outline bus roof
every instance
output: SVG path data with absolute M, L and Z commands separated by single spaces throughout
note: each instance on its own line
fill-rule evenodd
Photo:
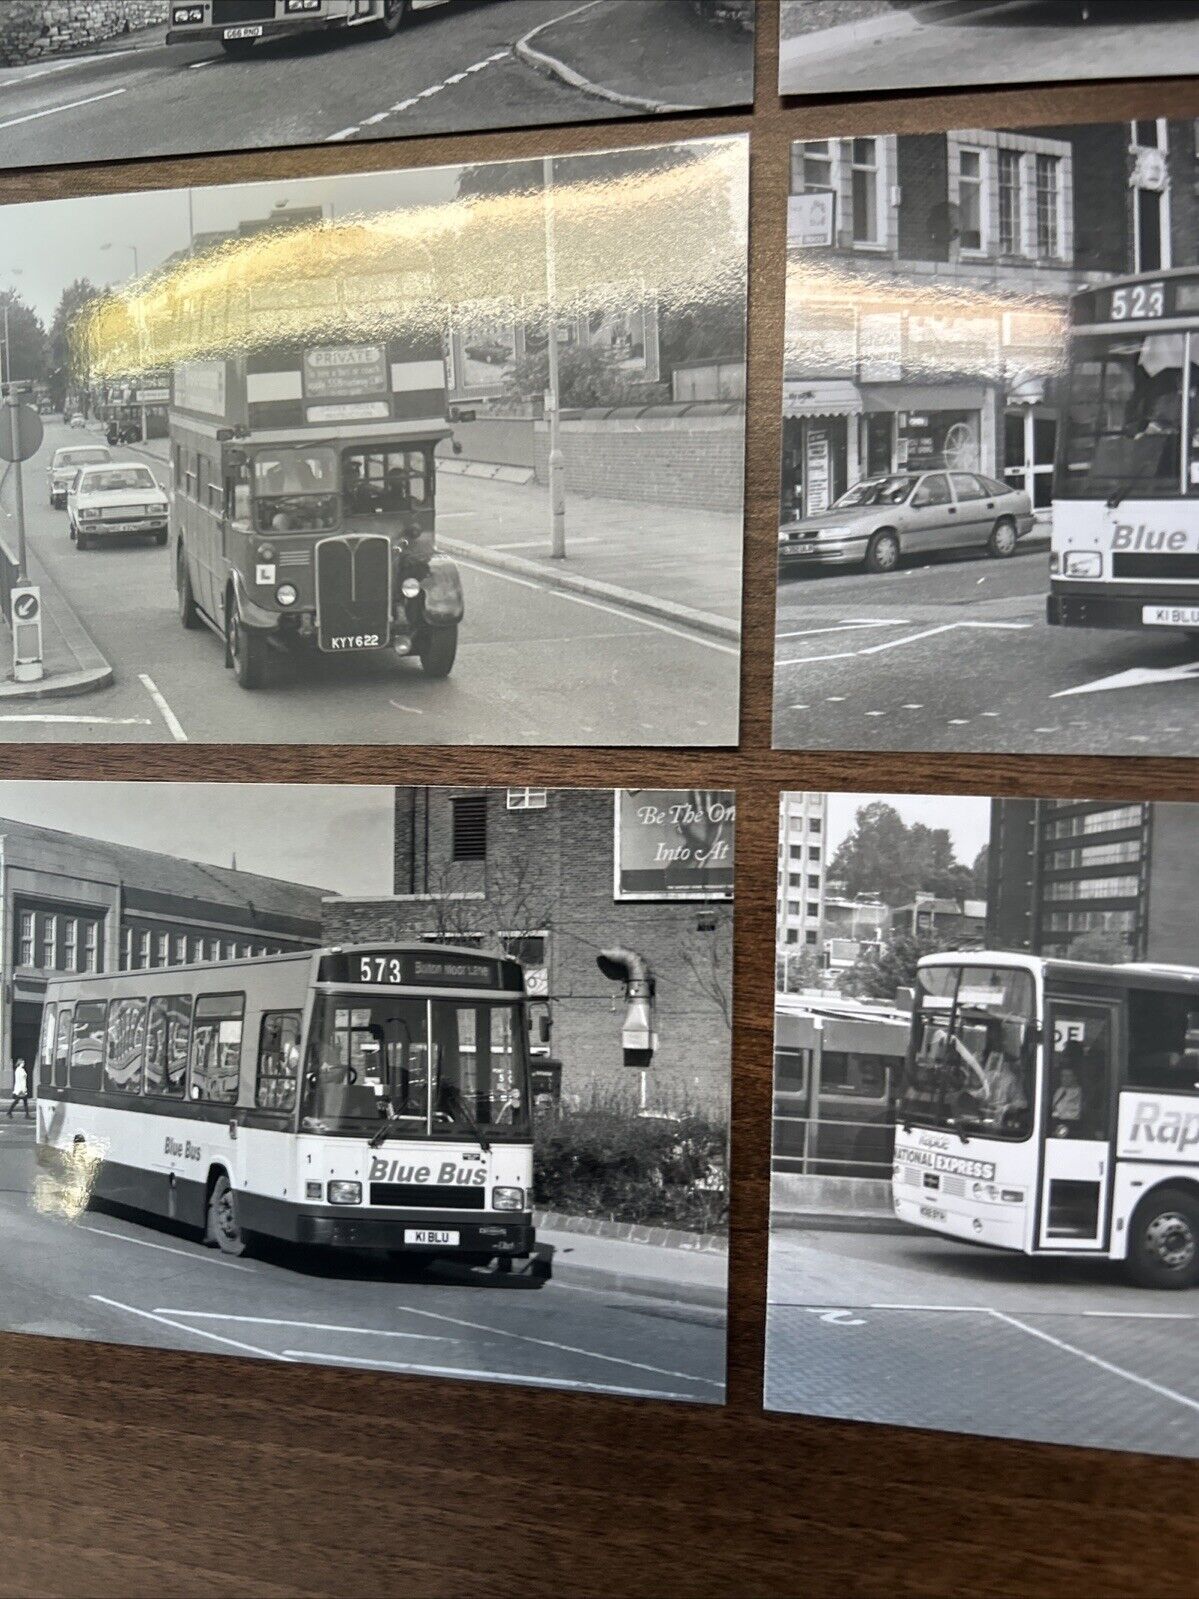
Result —
M 1021 951 L 970 950 L 966 951 L 945 951 L 921 957 L 919 967 L 957 965 L 1014 967 L 1040 973 L 1046 976 L 1060 974 L 1073 978 L 1093 978 L 1113 987 L 1127 988 L 1144 986 L 1147 978 L 1168 988 L 1199 992 L 1199 967 L 1162 963 L 1140 962 L 1107 963 L 1038 956 Z

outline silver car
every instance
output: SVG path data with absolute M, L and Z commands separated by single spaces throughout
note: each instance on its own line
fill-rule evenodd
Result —
M 1030 495 L 975 472 L 941 470 L 922 473 L 898 473 L 866 479 L 841 496 L 826 512 L 779 525 L 779 565 L 863 565 L 871 573 L 894 570 L 903 555 L 981 548 L 996 557 L 1009 557 L 1034 524 Z
M 47 469 L 48 503 L 54 508 L 60 508 L 66 505 L 67 494 L 74 477 L 82 466 L 104 464 L 111 461 L 111 451 L 104 445 L 88 446 L 66 446 L 56 449 Z

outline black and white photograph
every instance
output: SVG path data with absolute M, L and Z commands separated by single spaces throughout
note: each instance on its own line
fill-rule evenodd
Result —
M 456 133 L 746 107 L 753 101 L 755 0 L 234 0 L 0 0 L 0 169 Z
M 0 424 L 0 738 L 22 741 L 628 745 L 731 745 L 737 742 L 743 525 L 748 140 L 737 136 L 569 156 L 7 205 L 0 278 L 5 404 Z
M 1199 876 L 1199 807 L 1178 803 L 803 791 L 780 796 L 771 1208 L 765 1399 L 768 1410 L 1071 1445 L 1199 1458 L 1199 929 L 1194 912 Z
M 790 182 L 773 740 L 778 747 L 1192 756 L 1198 752 L 1192 701 L 1199 656 L 1199 162 L 1193 121 L 1149 120 L 829 138 L 793 144 Z
M 4 923 L 0 1154 L 0 1330 L 214 1354 L 718 1404 L 724 1399 L 735 798 L 727 791 L 42 782 L 0 783 L 0 902 Z
M 1157 77 L 1199 73 L 1199 4 L 1194 0 L 782 0 L 778 91 L 784 95 L 830 96 L 910 89 L 939 91 L 956 88 L 1104 79 Z

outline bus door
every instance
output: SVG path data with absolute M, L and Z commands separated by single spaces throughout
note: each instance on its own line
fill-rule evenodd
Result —
M 1056 1250 L 1098 1251 L 1106 1247 L 1109 1222 L 1114 1069 L 1119 1013 L 1116 1003 L 1095 999 L 1050 997 L 1047 1003 L 1040 1137 L 1043 1142 L 1037 1247 Z

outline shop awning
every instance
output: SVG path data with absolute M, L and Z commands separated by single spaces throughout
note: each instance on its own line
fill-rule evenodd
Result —
M 974 411 L 984 409 L 987 389 L 977 382 L 930 384 L 897 382 L 882 384 L 862 384 L 860 408 L 869 413 L 906 411 Z
M 859 415 L 863 410 L 863 401 L 857 386 L 849 380 L 828 380 L 813 383 L 787 382 L 784 387 L 783 416 L 789 418 Z

